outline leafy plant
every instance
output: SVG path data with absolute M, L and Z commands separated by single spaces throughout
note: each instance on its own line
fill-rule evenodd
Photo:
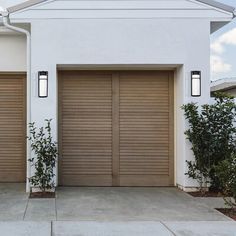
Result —
M 231 157 L 232 153 L 236 153 L 235 146 L 235 140 L 234 136 L 236 129 L 234 125 L 234 121 L 236 113 L 236 106 L 234 101 L 234 97 L 221 93 L 217 93 L 215 96 L 215 103 L 202 105 L 200 108 L 196 103 L 191 103 L 181 106 L 185 113 L 185 116 L 189 123 L 189 129 L 185 133 L 192 146 L 192 150 L 195 157 L 195 161 L 187 161 L 188 169 L 187 175 L 191 178 L 196 179 L 199 183 L 200 189 L 202 192 L 209 182 L 214 189 L 221 190 L 222 186 L 216 173 L 215 167 L 222 161 Z
M 230 207 L 233 210 L 236 206 L 236 155 L 232 155 L 231 158 L 224 160 L 218 164 L 219 165 L 215 167 L 216 172 L 221 185 L 223 186 L 224 199 L 226 206 Z
M 192 103 L 185 105 L 181 108 L 185 111 L 185 115 L 189 122 L 189 128 L 185 133 L 187 137 L 187 139 L 191 142 L 192 146 L 192 150 L 195 156 L 195 161 L 187 161 L 188 168 L 188 172 L 185 174 L 189 176 L 189 177 L 198 181 L 200 188 L 201 192 L 202 191 L 204 190 L 204 186 L 208 183 L 209 169 L 209 161 L 208 163 L 209 158 L 206 151 L 208 148 L 208 139 L 209 141 L 208 135 L 205 128 L 206 124 L 204 120 L 204 117 L 198 112 L 199 108 L 196 104 Z
M 53 179 L 55 175 L 54 172 L 54 168 L 55 168 L 58 155 L 58 151 L 56 142 L 52 140 L 51 127 L 51 120 L 46 120 L 45 119 L 46 123 L 45 127 L 37 129 L 34 122 L 29 124 L 30 132 L 30 137 L 28 137 L 31 143 L 31 148 L 34 154 L 29 160 L 33 164 L 31 165 L 35 168 L 35 172 L 33 176 L 29 178 L 29 180 L 32 186 L 40 188 L 41 192 L 46 192 L 46 190 L 53 189 L 55 186 Z

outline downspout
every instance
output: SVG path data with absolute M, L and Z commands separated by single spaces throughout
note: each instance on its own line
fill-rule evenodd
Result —
M 25 34 L 27 38 L 27 96 L 26 94 L 27 100 L 27 122 L 26 120 L 27 129 L 26 127 L 27 133 L 27 137 L 31 136 L 30 135 L 28 124 L 31 122 L 31 37 L 30 32 L 22 28 L 21 28 L 11 25 L 9 17 L 9 12 L 5 10 L 6 11 L 2 12 L 1 13 L 3 20 L 3 25 L 7 28 L 13 31 L 23 34 Z M 29 178 L 31 175 L 31 171 L 30 164 L 28 160 L 31 155 L 31 150 L 29 141 L 27 140 L 26 162 L 27 163 L 26 172 L 26 191 L 28 192 L 30 191 Z

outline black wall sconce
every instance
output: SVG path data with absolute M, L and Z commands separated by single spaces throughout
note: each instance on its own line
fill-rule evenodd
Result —
M 191 74 L 191 96 L 194 97 L 200 97 L 201 95 L 201 71 L 192 71 Z
M 42 71 L 38 72 L 38 97 L 41 98 L 47 98 L 48 96 L 48 72 L 46 71 Z

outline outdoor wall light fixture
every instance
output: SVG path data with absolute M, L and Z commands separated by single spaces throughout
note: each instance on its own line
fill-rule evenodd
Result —
M 39 71 L 38 74 L 38 97 L 40 98 L 44 98 L 48 97 L 48 72 L 46 71 Z
M 201 71 L 192 71 L 191 74 L 191 96 L 194 97 L 200 97 L 201 95 Z

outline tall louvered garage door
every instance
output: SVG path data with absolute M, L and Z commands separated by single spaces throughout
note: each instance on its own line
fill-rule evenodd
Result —
M 113 72 L 109 71 L 101 72 L 61 71 L 59 75 L 59 126 L 60 154 L 59 169 L 60 185 L 69 186 L 170 186 L 174 184 L 173 155 L 173 73 L 166 71 L 141 71 Z
M 25 95 L 25 75 L 19 75 L 1 74 L 0 77 L 0 182 L 25 182 L 26 176 L 26 150 L 25 146 L 26 138 L 25 103 L 26 96 Z

